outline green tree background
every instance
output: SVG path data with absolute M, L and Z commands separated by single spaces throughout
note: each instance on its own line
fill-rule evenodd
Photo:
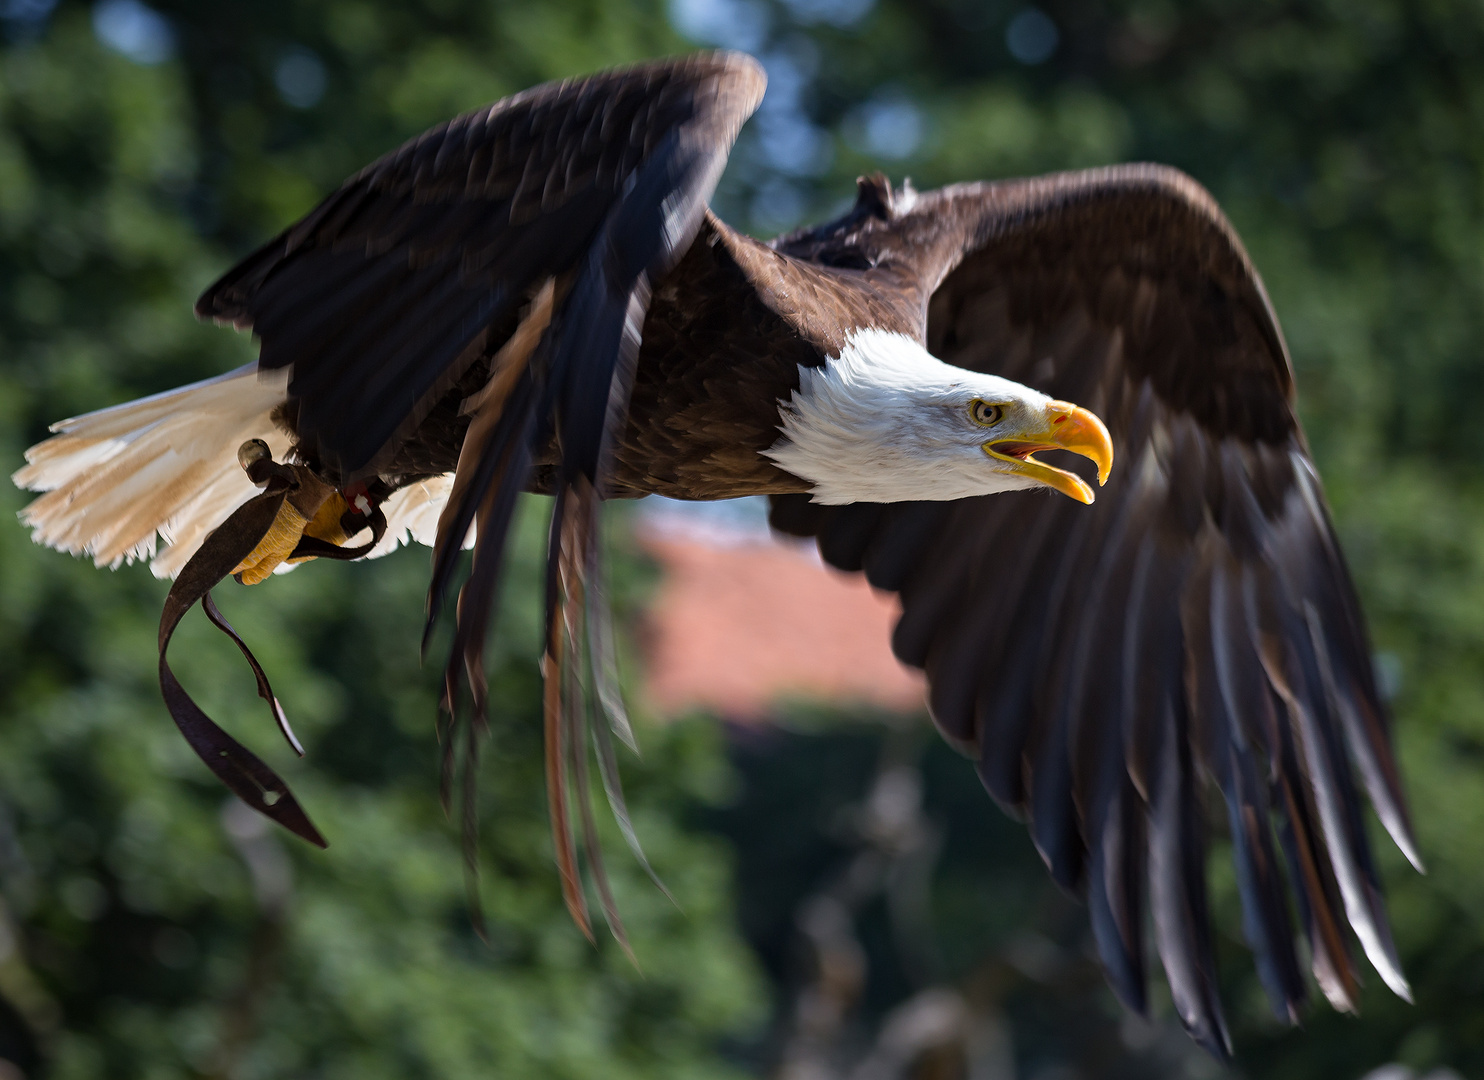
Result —
M 1388 1061 L 1484 1076 L 1484 488 L 1475 462 L 1484 449 L 1484 11 L 1460 0 L 1290 0 L 1023 4 L 993 0 L 369 0 L 183 2 L 0 0 L 0 449 L 15 466 L 49 421 L 225 370 L 253 355 L 248 339 L 191 320 L 193 297 L 235 258 L 290 221 L 361 164 L 439 119 L 539 81 L 707 43 L 755 50 L 770 69 L 769 99 L 745 132 L 716 199 L 723 216 L 762 235 L 836 210 L 864 170 L 911 176 L 921 186 L 1146 158 L 1186 168 L 1221 199 L 1264 274 L 1298 367 L 1301 408 L 1371 620 L 1429 872 L 1421 878 L 1378 841 L 1416 1006 L 1396 1001 L 1372 978 L 1357 1021 L 1314 1008 L 1298 1032 L 1268 1019 L 1241 945 L 1231 872 L 1213 858 L 1224 973 L 1243 1075 L 1350 1080 Z M 31 545 L 20 527 L 0 528 L 0 1049 L 23 1076 L 708 1077 L 763 1072 L 791 978 L 776 945 L 838 807 L 860 798 L 889 737 L 846 716 L 792 716 L 814 733 L 733 751 L 706 718 L 642 730 L 645 759 L 624 763 L 640 833 L 682 909 L 670 906 L 623 857 L 610 860 L 643 972 L 606 940 L 589 947 L 563 913 L 546 835 L 536 716 L 534 571 L 542 507 L 529 506 L 502 620 L 491 740 L 483 767 L 483 876 L 491 945 L 469 932 L 455 835 L 437 806 L 432 677 L 416 660 L 427 552 L 411 550 L 368 565 L 315 565 L 256 589 L 225 589 L 222 606 L 260 652 L 310 752 L 302 764 L 277 745 L 230 644 L 191 620 L 176 639 L 177 670 L 211 712 L 281 767 L 332 842 L 326 854 L 310 850 L 235 813 L 171 727 L 154 686 L 153 631 L 165 587 L 138 566 L 109 573 Z M 917 750 L 946 840 L 933 883 L 932 926 L 948 979 L 969 979 L 1028 922 L 1076 953 L 1081 917 L 1046 884 L 1026 841 L 973 789 L 971 770 L 941 753 Z M 1073 1053 L 1084 1032 L 1117 1030 L 1116 1005 L 1096 984 L 1068 997 L 1027 981 L 1012 1015 L 1021 1075 L 1124 1075 Z M 650 577 L 616 517 L 620 609 L 634 611 Z M 1214 1069 L 1202 1059 L 1178 1056 L 1159 1075 Z M 907 991 L 875 983 L 875 1015 Z M 19 510 L 26 496 L 0 488 L 0 508 Z

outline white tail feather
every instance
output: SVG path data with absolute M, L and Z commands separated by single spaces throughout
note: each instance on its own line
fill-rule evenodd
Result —
M 383 540 L 365 557 L 376 558 L 388 553 L 401 544 L 415 542 L 430 547 L 435 545 L 438 522 L 453 485 L 454 477 L 452 473 L 447 473 L 400 488 L 380 506 L 389 524 Z M 465 549 L 474 547 L 474 530 L 472 526 L 464 544 Z
M 153 572 L 162 578 L 176 574 L 206 536 L 256 491 L 236 461 L 239 444 L 251 438 L 263 438 L 279 459 L 288 452 L 292 439 L 272 423 L 271 412 L 286 400 L 286 377 L 279 373 L 260 375 L 254 363 L 218 377 L 53 424 L 55 436 L 26 451 L 27 465 L 12 476 L 19 487 L 46 493 L 20 512 L 35 541 L 60 550 L 90 555 L 99 566 L 114 566 L 150 557 Z M 157 556 L 157 534 L 167 545 Z
M 286 400 L 286 375 L 278 372 L 260 374 L 255 363 L 208 380 L 57 423 L 50 429 L 58 434 L 26 451 L 27 465 L 12 476 L 18 487 L 44 493 L 19 514 L 36 542 L 67 552 L 90 555 L 102 567 L 148 558 L 157 577 L 175 577 L 210 532 L 257 492 L 238 464 L 237 447 L 250 438 L 264 439 L 277 460 L 285 459 L 292 439 L 273 424 L 271 413 Z M 430 546 L 453 480 L 451 473 L 401 488 L 381 506 L 389 524 L 386 535 L 368 557 L 378 557 L 411 540 Z

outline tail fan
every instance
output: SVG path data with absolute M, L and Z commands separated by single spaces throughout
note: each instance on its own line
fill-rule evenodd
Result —
M 256 362 L 211 379 L 53 424 L 54 436 L 26 451 L 27 465 L 12 476 L 19 487 L 44 493 L 21 512 L 21 521 L 32 528 L 34 541 L 59 550 L 91 556 L 97 565 L 110 567 L 147 558 L 156 577 L 175 577 L 208 533 L 257 493 L 235 460 L 237 447 L 252 437 L 264 440 L 277 459 L 287 454 L 292 439 L 272 423 L 272 412 L 286 400 L 286 380 L 278 373 L 259 373 Z

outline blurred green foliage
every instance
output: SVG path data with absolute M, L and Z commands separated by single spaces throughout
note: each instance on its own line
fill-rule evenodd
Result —
M 32 546 L 20 528 L 0 529 L 0 991 L 24 1016 L 0 1016 L 0 1051 L 30 1073 L 43 1057 L 54 1077 L 724 1076 L 715 1043 L 755 1019 L 761 997 L 747 952 L 731 927 L 727 852 L 680 820 L 686 805 L 715 798 L 727 778 L 715 731 L 702 725 L 643 732 L 647 758 L 626 768 L 637 826 L 680 909 L 650 886 L 610 829 L 614 882 L 643 971 L 605 938 L 590 947 L 565 914 L 551 857 L 542 784 L 536 664 L 541 507 L 532 504 L 520 530 L 495 669 L 496 715 L 484 762 L 482 880 L 491 942 L 479 943 L 469 926 L 457 839 L 437 803 L 436 680 L 417 654 L 428 553 L 405 550 L 376 564 L 318 567 L 257 589 L 219 589 L 221 604 L 258 651 L 310 753 L 301 765 L 276 738 L 233 648 L 193 615 L 173 651 L 182 679 L 228 727 L 282 768 L 332 844 L 323 854 L 241 816 L 172 729 L 155 684 L 152 638 L 165 586 L 140 565 L 110 573 Z M 560 19 L 522 8 L 183 4 L 162 24 L 126 5 L 64 5 L 35 26 L 11 19 L 0 75 L 0 448 L 13 463 L 51 420 L 220 371 L 252 356 L 250 340 L 190 318 L 192 297 L 239 253 L 311 206 L 327 188 L 382 150 L 448 114 L 528 83 L 643 52 L 667 40 L 661 18 L 641 5 L 568 6 Z M 294 108 L 280 89 L 285 55 L 321 69 L 325 95 L 315 108 Z M 634 558 L 619 552 L 619 603 L 631 603 Z M 136 62 L 162 30 L 171 35 L 160 63 Z M 8 485 L 0 496 L 7 517 L 24 502 Z
M 1484 485 L 1474 464 L 1484 443 L 1484 25 L 1484 11 L 1462 0 L 1046 1 L 1042 10 L 999 0 L 533 0 L 219 0 L 215 4 L 2 0 L 0 59 L 0 449 L 11 462 L 56 419 L 221 371 L 252 357 L 248 339 L 193 322 L 188 308 L 203 285 L 369 159 L 450 114 L 542 80 L 706 42 L 754 49 L 771 71 L 770 98 L 743 136 L 716 202 L 726 218 L 763 233 L 827 214 L 849 199 L 854 175 L 879 167 L 922 185 L 1150 158 L 1186 168 L 1222 200 L 1263 273 L 1293 350 L 1302 410 L 1384 661 L 1397 686 L 1398 736 L 1429 876 L 1418 877 L 1381 841 L 1397 932 L 1418 1001 L 1408 1007 L 1371 980 L 1359 1023 L 1317 1007 L 1295 1033 L 1267 1018 L 1241 946 L 1230 874 L 1214 859 L 1225 975 L 1244 1073 L 1271 1078 L 1353 1078 L 1388 1060 L 1484 1075 Z M 731 1069 L 716 1047 L 756 1031 L 767 997 L 735 927 L 729 851 L 703 819 L 755 854 L 777 837 L 761 815 L 715 824 L 732 780 L 716 730 L 700 723 L 644 731 L 645 760 L 625 763 L 641 837 L 685 911 L 678 914 L 613 847 L 615 883 L 644 971 L 638 974 L 608 941 L 588 947 L 564 915 L 546 837 L 536 717 L 534 572 L 541 508 L 531 507 L 510 579 L 484 778 L 483 878 L 492 945 L 477 943 L 467 925 L 456 842 L 436 803 L 435 688 L 415 656 L 427 553 L 407 551 L 370 565 L 315 565 L 256 589 L 223 589 L 220 601 L 267 665 L 311 755 L 295 764 L 271 732 L 230 644 L 191 620 L 176 639 L 177 670 L 210 711 L 283 770 L 332 843 L 322 855 L 239 819 L 167 722 L 154 682 L 153 631 L 164 587 L 139 566 L 109 574 L 31 545 L 20 528 L 0 529 L 0 897 L 0 1053 L 31 1073 L 44 1057 L 54 1076 L 719 1076 Z M 936 810 L 955 824 L 939 882 L 936 933 L 965 963 L 1053 901 L 1028 851 L 995 821 L 969 856 L 978 808 L 945 793 Z M 1065 1034 L 1047 1011 L 1021 1038 L 1022 1064 L 1053 1063 Z M 620 602 L 632 608 L 643 588 L 619 527 Z M 754 880 L 741 894 L 749 932 L 761 911 Z M 0 488 L 0 509 L 18 510 L 25 497 Z

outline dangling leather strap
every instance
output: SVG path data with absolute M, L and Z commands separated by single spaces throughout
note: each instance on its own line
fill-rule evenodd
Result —
M 369 519 L 365 519 L 372 529 L 372 539 L 355 548 L 339 546 L 305 534 L 288 558 L 292 559 L 309 558 L 322 558 L 347 561 L 361 558 L 370 552 L 384 537 L 387 527 L 386 519 L 379 508 L 373 511 Z M 353 521 L 352 527 L 365 527 L 364 523 Z M 359 517 L 347 513 L 346 517 Z
M 166 597 L 159 630 L 159 680 L 168 711 L 190 746 L 219 779 L 248 805 L 312 844 L 325 848 L 326 842 L 280 777 L 260 759 L 225 732 L 201 710 L 179 684 L 165 657 L 173 632 L 188 610 L 199 600 L 212 623 L 232 638 L 253 670 L 260 696 L 269 703 L 274 719 L 296 753 L 303 753 L 259 663 L 210 598 L 210 590 L 237 567 L 268 534 L 286 498 L 300 489 L 302 467 L 265 462 L 255 462 L 247 471 L 255 482 L 265 485 L 263 492 L 244 504 L 210 535 L 183 568 Z M 348 524 L 371 525 L 372 541 L 356 548 L 343 548 L 312 538 L 302 538 L 293 555 L 352 559 L 368 553 L 385 534 L 387 523 L 378 508 L 366 519 Z

